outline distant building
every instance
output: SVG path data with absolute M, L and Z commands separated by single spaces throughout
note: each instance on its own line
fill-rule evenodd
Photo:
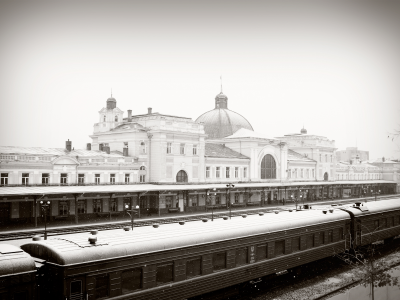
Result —
M 350 162 L 355 160 L 358 159 L 361 161 L 368 161 L 369 159 L 369 151 L 360 150 L 356 147 L 347 147 L 346 150 L 340 150 L 336 151 L 336 158 L 338 162 L 346 162 L 350 163 Z

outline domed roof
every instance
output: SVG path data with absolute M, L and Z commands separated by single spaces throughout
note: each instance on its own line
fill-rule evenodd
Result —
M 107 99 L 107 102 L 113 101 L 111 102 L 116 102 L 116 99 L 112 97 L 111 97 Z
M 222 138 L 231 135 L 240 129 L 243 128 L 254 131 L 250 123 L 241 115 L 227 108 L 227 102 L 228 98 L 222 92 L 216 96 L 215 101 L 215 109 L 214 109 L 203 114 L 196 119 L 196 122 L 204 123 L 204 129 L 209 138 Z

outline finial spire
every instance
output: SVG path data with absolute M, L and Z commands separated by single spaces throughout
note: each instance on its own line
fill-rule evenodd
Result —
M 221 86 L 221 94 L 223 92 L 222 87 L 222 75 L 220 76 Z

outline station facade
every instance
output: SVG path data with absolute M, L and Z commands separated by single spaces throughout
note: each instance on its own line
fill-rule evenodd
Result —
M 117 100 L 112 97 L 108 98 L 105 106 L 98 113 L 98 121 L 94 126 L 91 141 L 84 150 L 75 150 L 69 140 L 63 148 L 48 148 L 0 147 L 1 170 L 0 204 L 0 218 L 3 223 L 17 221 L 30 222 L 42 214 L 37 201 L 45 199 L 52 201 L 48 212 L 50 219 L 69 219 L 107 217 L 124 215 L 125 206 L 139 206 L 142 212 L 161 214 L 178 211 L 205 211 L 208 207 L 257 206 L 303 199 L 309 200 L 367 195 L 378 189 L 383 193 L 394 193 L 397 188 L 394 181 L 384 176 L 380 167 L 371 165 L 358 166 L 347 166 L 336 161 L 335 141 L 322 136 L 310 134 L 303 128 L 300 132 L 279 137 L 269 137 L 254 131 L 248 120 L 239 114 L 228 109 L 228 98 L 222 92 L 215 97 L 215 108 L 203 114 L 194 121 L 190 118 L 161 114 L 148 109 L 147 113 L 133 115 L 130 109 L 124 118 L 124 111 L 117 107 Z M 7 188 L 27 186 L 63 186 L 110 185 L 109 191 L 79 194 L 71 189 L 71 193 L 63 194 L 52 193 L 39 196 L 25 192 L 20 195 L 6 196 Z M 114 192 L 113 185 L 132 185 L 131 192 Z M 150 192 L 137 187 L 145 184 L 159 185 L 159 190 Z M 235 189 L 214 188 L 222 184 L 236 184 Z M 197 183 L 201 187 L 194 190 L 183 187 Z M 182 189 L 172 191 L 166 187 L 182 185 Z

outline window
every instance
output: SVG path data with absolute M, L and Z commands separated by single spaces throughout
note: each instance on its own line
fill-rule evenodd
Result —
M 263 245 L 257 245 L 256 253 L 257 257 L 257 261 L 259 261 L 267 258 L 267 245 L 265 244 L 261 244 Z
M 180 145 L 180 154 L 183 155 L 185 154 L 185 145 L 186 144 L 182 143 Z
M 296 238 L 292 238 L 291 242 L 292 244 L 292 252 L 300 251 L 300 237 L 294 237 Z
M 239 193 L 235 193 L 235 195 L 234 193 L 235 197 L 234 195 L 235 203 L 239 203 Z
M 235 167 L 235 178 L 238 178 L 239 177 L 238 172 L 239 174 L 239 168 L 237 167 Z
M 187 277 L 192 277 L 201 275 L 201 259 L 199 258 L 195 259 L 189 260 L 186 262 L 186 273 Z
M 193 145 L 193 155 L 197 155 L 197 145 Z
M 43 173 L 42 176 L 42 184 L 48 184 L 49 182 L 49 174 L 47 173 Z
M 328 162 L 328 156 L 329 155 L 325 154 L 325 162 Z
M 59 214 L 60 216 L 67 215 L 68 215 L 68 202 L 66 201 L 59 201 Z
M 8 173 L 1 173 L 1 185 L 8 185 Z
M 100 184 L 100 174 L 95 174 L 95 184 Z
M 127 173 L 126 172 L 124 182 L 127 183 L 131 182 L 130 181 L 130 175 L 131 174 Z
M 84 181 L 85 177 L 84 174 L 78 174 L 78 183 L 80 184 L 84 184 L 85 180 Z
M 103 122 L 106 122 L 106 116 L 104 114 L 103 118 Z
M 339 228 L 339 239 L 342 240 L 344 239 L 343 228 L 341 228 L 343 227 Z
M 289 178 L 293 177 L 291 175 L 291 169 L 289 169 L 287 170 L 288 178 Z
M 188 182 L 188 178 L 187 173 L 183 170 L 181 170 L 177 173 L 176 178 L 176 182 Z
M 24 185 L 28 185 L 29 183 L 29 173 L 22 173 L 22 184 Z
M 217 205 L 221 204 L 221 196 L 220 195 L 216 195 L 215 198 L 215 204 L 219 204 Z
M 102 200 L 100 199 L 94 199 L 93 202 L 93 212 L 102 212 Z
M 68 174 L 66 173 L 61 173 L 60 182 L 60 184 L 67 184 L 67 182 Z
M 306 238 L 306 243 L 307 249 L 313 248 L 314 246 L 314 236 L 312 233 L 310 236 L 309 234 Z
M 315 176 L 315 171 L 316 170 L 312 169 L 312 178 L 316 177 Z
M 145 169 L 146 171 L 145 167 L 146 166 L 142 166 L 141 165 L 140 170 L 144 171 Z
M 325 234 L 324 232 L 320 232 L 319 235 L 319 244 L 322 245 L 325 243 Z
M 122 294 L 126 294 L 131 292 L 142 288 L 142 269 L 140 268 L 136 268 L 130 270 L 122 271 L 121 278 L 121 282 Z
M 333 242 L 333 230 L 329 230 L 328 233 L 328 241 L 326 242 L 331 243 Z
M 246 178 L 247 178 L 247 167 L 244 167 L 243 170 L 243 177 Z
M 306 178 L 309 178 L 309 169 L 306 169 Z
M 145 182 L 145 175 L 140 175 L 140 182 Z
M 238 266 L 243 265 L 247 263 L 248 249 L 246 248 L 242 248 L 240 249 L 236 249 L 236 266 Z
M 387 227 L 387 219 L 385 218 L 383 219 L 382 220 L 381 225 L 381 229 L 383 229 Z
M 142 141 L 140 145 L 140 149 L 141 147 L 140 152 L 142 154 L 146 154 L 146 146 L 144 142 Z
M 114 198 L 112 198 L 110 202 L 110 211 L 115 212 L 118 210 L 117 207 L 117 200 Z
M 379 220 L 374 220 L 374 230 L 378 230 L 379 228 Z
M 284 254 L 285 250 L 285 241 L 283 240 L 281 241 L 276 241 L 275 244 L 275 256 L 279 256 Z
M 159 265 L 157 266 L 156 277 L 156 283 L 158 284 L 162 284 L 167 283 L 173 281 L 173 264 L 171 263 L 167 264 Z
M 323 155 L 319 154 L 319 161 L 322 162 L 322 156 Z
M 216 178 L 220 178 L 220 167 L 216 167 Z
M 274 158 L 269 154 L 268 154 L 264 156 L 261 163 L 261 179 L 272 179 L 276 178 L 276 163 Z
M 106 275 L 101 275 L 96 277 L 95 280 L 95 299 L 104 299 L 108 297 L 109 295 L 109 278 L 108 274 L 104 274 Z
M 206 167 L 206 178 L 210 178 L 210 167 Z
M 226 268 L 226 254 L 225 252 L 221 252 L 219 253 L 214 253 L 213 256 L 213 265 L 214 271 L 221 270 Z
M 172 206 L 172 196 L 166 196 L 165 200 L 166 206 L 166 208 L 171 208 Z
M 226 167 L 226 178 L 230 178 L 230 167 Z
M 167 143 L 167 152 L 165 153 L 170 154 L 171 154 L 171 143 Z
M 110 174 L 110 183 L 115 183 L 115 174 Z
M 303 178 L 303 169 L 301 169 L 300 172 L 300 177 Z
M 84 200 L 78 200 L 78 214 L 82 214 L 86 213 L 86 201 Z
M 118 116 L 115 116 L 115 122 L 118 122 Z

